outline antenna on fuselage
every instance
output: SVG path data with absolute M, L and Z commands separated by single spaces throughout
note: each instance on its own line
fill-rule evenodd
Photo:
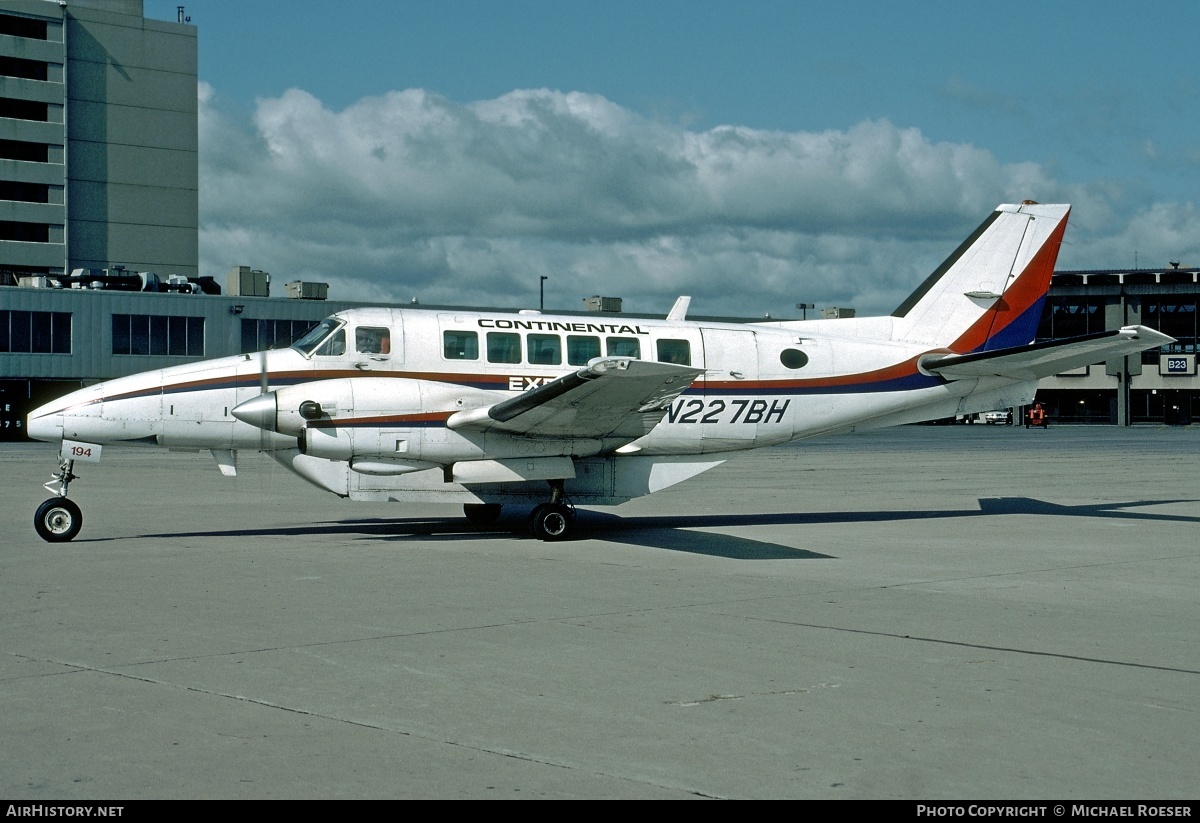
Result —
M 674 322 L 681 322 L 685 320 L 690 303 L 691 296 L 679 296 L 666 318 L 667 321 Z

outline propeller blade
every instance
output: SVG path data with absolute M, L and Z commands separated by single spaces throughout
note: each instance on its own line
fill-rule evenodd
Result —
M 265 349 L 259 352 L 260 366 L 260 393 L 265 394 L 269 392 L 267 365 L 267 353 Z

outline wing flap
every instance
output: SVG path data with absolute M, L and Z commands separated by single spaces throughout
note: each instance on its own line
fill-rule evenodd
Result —
M 447 420 L 447 427 L 458 430 L 499 431 L 512 434 L 572 438 L 593 438 L 616 437 L 632 440 L 645 435 L 660 421 L 670 404 L 703 370 L 679 365 L 623 358 L 608 358 L 593 361 L 586 367 L 488 407 L 457 412 Z
M 963 355 L 927 355 L 920 360 L 920 369 L 951 379 L 959 379 L 995 376 L 1024 380 L 1039 379 L 1111 358 L 1131 354 L 1173 342 L 1173 338 L 1145 326 L 1130 326 L 1119 329 L 1068 339 Z

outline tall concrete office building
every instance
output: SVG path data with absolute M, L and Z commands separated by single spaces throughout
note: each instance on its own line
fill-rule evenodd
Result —
M 130 270 L 198 276 L 197 30 L 185 21 L 181 6 L 177 22 L 144 19 L 142 0 L 0 0 L 0 284 L 13 284 L 22 277 L 123 266 Z

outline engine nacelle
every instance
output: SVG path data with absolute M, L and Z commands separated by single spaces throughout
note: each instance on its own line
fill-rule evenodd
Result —
M 295 431 L 299 437 L 301 452 L 316 457 L 362 463 L 374 473 L 381 473 L 393 463 L 399 472 L 430 467 L 433 463 L 421 460 L 426 433 L 431 430 L 443 431 L 445 420 L 456 411 L 492 404 L 496 398 L 487 392 L 443 383 L 404 378 L 362 377 L 317 381 L 279 389 L 276 393 L 276 423 L 280 431 Z
M 366 427 L 359 428 L 343 424 L 318 424 L 305 428 L 300 437 L 300 451 L 304 454 L 325 459 L 347 461 L 366 460 L 375 461 L 396 459 L 418 461 L 422 450 L 423 432 L 417 429 Z

